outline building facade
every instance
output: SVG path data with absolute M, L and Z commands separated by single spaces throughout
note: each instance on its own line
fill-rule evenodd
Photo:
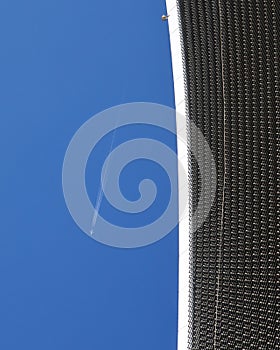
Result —
M 188 213 L 179 224 L 178 350 L 193 349 L 197 350 L 220 349 L 280 349 L 280 192 L 280 3 L 276 0 L 166 0 L 171 47 L 178 135 L 185 140 L 184 146 L 178 141 L 178 158 L 189 163 L 189 173 L 187 178 L 179 177 L 179 186 L 187 186 L 189 193 Z M 215 161 L 215 167 L 209 167 L 206 146 L 197 139 L 199 129 L 210 148 Z M 215 198 L 209 211 L 209 198 L 214 194 Z M 198 129 L 191 129 L 192 122 Z M 208 184 L 206 193 L 203 183 Z

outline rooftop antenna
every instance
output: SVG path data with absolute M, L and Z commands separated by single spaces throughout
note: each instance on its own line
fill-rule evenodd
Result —
M 167 21 L 169 17 L 169 15 L 162 15 L 161 19 L 162 17 L 162 21 Z

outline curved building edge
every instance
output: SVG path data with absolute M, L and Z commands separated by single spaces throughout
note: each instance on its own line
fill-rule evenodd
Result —
M 176 115 L 177 147 L 178 159 L 178 163 L 187 164 L 188 174 L 183 173 L 178 168 L 178 185 L 179 207 L 179 213 L 185 212 L 180 218 L 179 227 L 179 235 L 178 288 L 178 327 L 177 350 L 185 350 L 189 348 L 190 342 L 190 328 L 191 322 L 190 312 L 191 290 L 190 283 L 191 279 L 190 258 L 191 253 L 190 220 L 191 207 L 190 190 L 190 178 L 189 135 L 188 101 L 186 95 L 187 87 L 185 82 L 183 44 L 181 35 L 180 15 L 177 0 L 166 0 L 166 5 L 168 17 L 169 32 L 170 40 L 175 101 Z

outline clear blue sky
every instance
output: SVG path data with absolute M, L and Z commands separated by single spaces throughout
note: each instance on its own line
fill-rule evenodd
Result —
M 0 55 L 1 171 L 0 299 L 0 349 L 7 350 L 176 350 L 177 309 L 177 229 L 157 243 L 147 247 L 131 250 L 112 248 L 96 242 L 81 232 L 69 214 L 64 201 L 61 184 L 61 168 L 66 148 L 75 131 L 91 116 L 109 107 L 125 102 L 146 101 L 173 106 L 174 102 L 169 41 L 167 23 L 160 20 L 165 10 L 165 0 L 123 0 L 119 1 L 61 0 L 0 0 L 0 33 L 1 51 Z M 175 143 L 173 139 L 168 141 L 174 148 Z

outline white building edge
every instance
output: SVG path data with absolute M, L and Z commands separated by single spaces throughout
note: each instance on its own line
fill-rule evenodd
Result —
M 191 295 L 190 282 L 190 210 L 189 181 L 189 172 L 188 121 L 189 119 L 187 114 L 188 104 L 186 97 L 186 88 L 184 70 L 184 61 L 183 46 L 181 38 L 181 33 L 179 12 L 178 5 L 176 0 L 166 0 L 167 13 L 169 16 L 168 20 L 171 50 L 176 112 L 177 143 L 178 161 L 182 163 L 185 169 L 187 169 L 187 174 L 178 170 L 179 196 L 179 212 L 185 214 L 180 218 L 179 229 L 179 264 L 178 297 L 178 327 L 177 350 L 185 350 L 189 348 L 190 338 L 189 332 L 190 322 L 190 299 Z

